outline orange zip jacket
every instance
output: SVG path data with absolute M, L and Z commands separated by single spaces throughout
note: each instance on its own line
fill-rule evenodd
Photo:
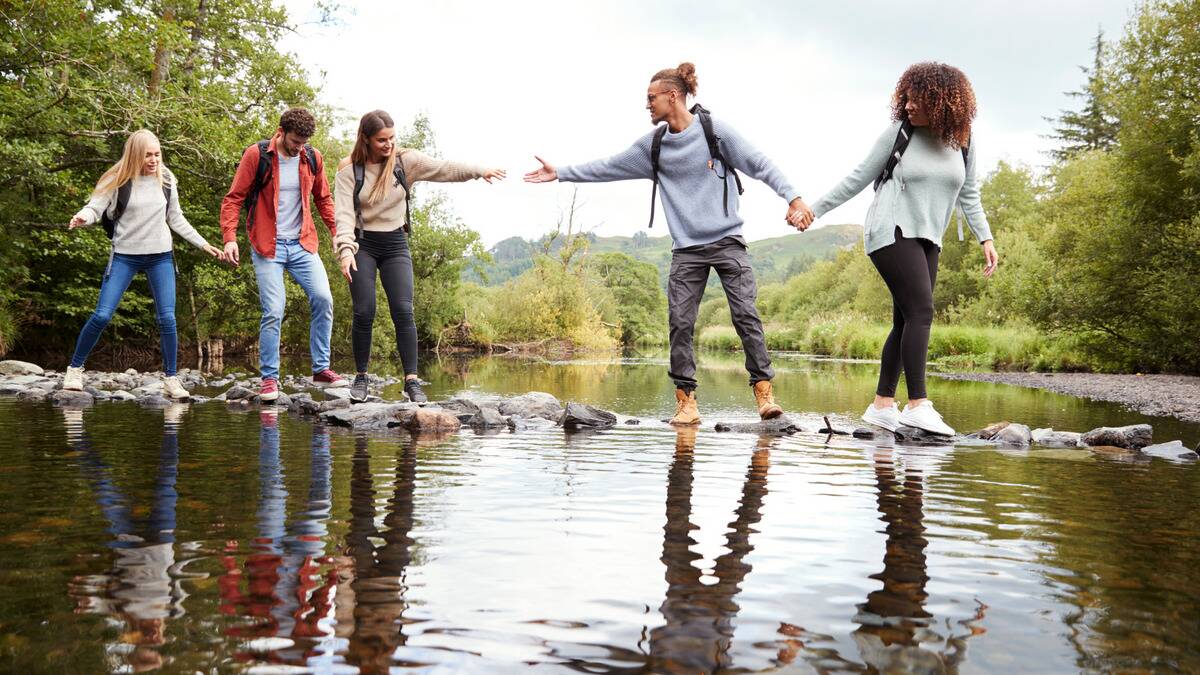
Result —
M 318 248 L 318 238 L 313 219 L 309 196 L 313 197 L 322 220 L 332 233 L 336 233 L 333 196 L 327 182 L 321 153 L 314 149 L 318 175 L 314 176 L 306 160 L 299 161 L 302 214 L 300 242 L 304 249 L 315 254 Z M 255 205 L 253 224 L 248 229 L 249 239 L 255 251 L 263 257 L 274 258 L 279 186 L 279 168 L 275 149 L 280 137 L 278 133 L 270 141 L 268 152 L 272 160 L 271 180 L 262 190 Z M 220 219 L 223 242 L 236 242 L 240 215 L 246 198 L 255 181 L 260 155 L 257 142 L 245 150 L 239 164 L 230 189 L 222 201 Z

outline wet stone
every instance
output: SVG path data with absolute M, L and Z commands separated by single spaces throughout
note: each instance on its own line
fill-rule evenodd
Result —
M 565 409 L 559 423 L 566 431 L 575 431 L 583 429 L 606 429 L 615 426 L 617 419 L 615 414 L 586 404 L 570 402 Z
M 863 439 L 874 439 L 876 435 L 874 430 L 864 427 L 860 427 L 853 430 L 852 435 L 854 438 Z
M 236 384 L 217 398 L 228 401 L 233 401 L 252 398 L 256 395 L 251 389 Z
M 497 409 L 488 407 L 481 407 L 477 412 L 469 416 L 466 421 L 461 420 L 464 413 L 459 413 L 457 416 L 460 421 L 474 429 L 494 429 L 507 428 L 509 424 L 508 420 L 499 413 Z M 446 411 L 450 414 L 454 414 L 453 411 Z
M 138 405 L 147 408 L 164 408 L 170 406 L 177 402 L 158 394 L 150 394 L 137 398 Z
M 1028 447 L 1032 441 L 1032 437 L 1030 429 L 1026 425 L 1020 424 L 1012 423 L 1007 425 L 996 433 L 991 439 L 1002 445 L 1014 447 Z
M 1121 427 L 1100 427 L 1083 434 L 1080 440 L 1085 446 L 1110 446 L 1131 449 L 1139 449 L 1152 444 L 1152 427 L 1146 423 Z
M 59 390 L 50 395 L 50 400 L 54 405 L 75 407 L 76 406 L 88 406 L 94 403 L 94 397 L 91 393 L 84 391 Z
M 953 442 L 953 438 L 948 436 L 937 434 L 921 429 L 904 426 L 900 426 L 894 433 L 896 442 L 911 444 L 931 444 L 942 445 Z
M 498 408 L 500 414 L 511 417 L 515 416 L 525 418 L 541 418 L 557 423 L 563 416 L 563 407 L 557 398 L 550 394 L 543 392 L 530 392 L 501 402 Z
M 1140 452 L 1145 455 L 1165 459 L 1177 461 L 1193 461 L 1200 459 L 1200 455 L 1196 452 L 1187 448 L 1182 441 L 1176 440 L 1168 443 L 1157 444 L 1144 447 Z
M 768 435 L 790 435 L 804 431 L 797 424 L 785 415 L 781 415 L 775 419 L 748 423 L 727 423 L 723 422 L 715 424 L 715 431 L 722 432 L 753 433 Z
M 328 423 L 357 429 L 380 430 L 405 425 L 415 413 L 412 404 L 402 403 L 367 403 L 351 406 L 347 398 L 344 404 L 335 409 L 320 412 L 321 419 Z
M 461 426 L 459 419 L 454 413 L 436 409 L 424 408 L 419 408 L 414 411 L 409 410 L 412 413 L 404 423 L 404 426 L 414 433 L 443 432 L 457 431 Z
M 27 401 L 42 401 L 46 399 L 49 393 L 41 389 L 32 388 L 19 392 L 17 395 L 18 400 Z
M 624 424 L 629 425 L 640 425 L 641 421 L 635 418 L 631 418 L 624 421 Z
M 0 375 L 10 375 L 14 376 L 29 375 L 44 375 L 44 369 L 37 365 L 29 362 L 14 360 L 5 360 L 0 362 Z
M 1082 434 L 1075 432 L 1056 431 L 1051 428 L 1039 428 L 1032 431 L 1031 436 L 1034 443 L 1040 446 L 1058 448 L 1073 448 L 1078 447 Z

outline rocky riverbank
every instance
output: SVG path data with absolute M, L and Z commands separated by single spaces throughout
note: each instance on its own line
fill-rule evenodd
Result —
M 1190 422 L 1200 422 L 1200 377 L 1177 375 L 1144 375 L 1077 373 L 1030 373 L 1020 372 L 968 373 L 933 373 L 938 377 L 948 379 L 1000 383 L 1047 390 L 1062 394 L 1103 401 L 1119 403 L 1146 415 L 1169 416 Z
M 403 430 L 414 433 L 453 433 L 465 427 L 481 433 L 560 427 L 569 433 L 609 429 L 617 426 L 667 422 L 624 416 L 577 402 L 561 402 L 550 393 L 532 392 L 506 398 L 456 398 L 423 404 L 370 396 L 366 402 L 351 402 L 348 389 L 319 388 L 308 377 L 284 377 L 278 400 L 266 403 L 256 397 L 257 379 L 239 374 L 209 377 L 202 373 L 184 369 L 178 374 L 181 384 L 192 393 L 191 403 L 217 402 L 235 408 L 261 407 L 288 410 L 297 415 L 317 418 L 327 424 L 369 431 Z M 1179 441 L 1154 444 L 1151 425 L 1099 428 L 1083 433 L 1031 428 L 1018 423 L 999 422 L 975 432 L 950 438 L 903 426 L 895 432 L 864 427 L 842 428 L 827 416 L 800 413 L 767 421 L 717 422 L 715 431 L 773 435 L 814 434 L 911 445 L 1077 448 L 1134 461 L 1158 457 L 1178 461 L 1193 461 L 1199 457 Z M 87 372 L 84 391 L 62 390 L 62 374 L 25 362 L 3 360 L 0 364 L 0 396 L 70 407 L 85 407 L 104 401 L 128 402 L 147 407 L 168 407 L 178 402 L 163 397 L 162 373 L 141 373 L 132 369 L 121 373 Z M 370 389 L 376 393 L 399 379 L 374 377 Z

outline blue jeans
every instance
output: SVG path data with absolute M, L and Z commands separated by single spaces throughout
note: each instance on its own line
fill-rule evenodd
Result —
M 108 269 L 103 279 L 97 306 L 80 333 L 71 362 L 72 367 L 82 367 L 104 329 L 111 320 L 127 288 L 138 271 L 146 272 L 156 309 L 156 318 L 160 336 L 164 373 L 168 376 L 176 375 L 177 351 L 177 334 L 175 316 L 175 271 L 172 253 L 168 252 L 154 254 L 134 255 L 114 253 Z
M 265 258 L 252 250 L 252 254 L 262 311 L 260 326 L 260 373 L 263 378 L 278 378 L 280 334 L 286 303 L 284 276 L 285 269 L 301 287 L 308 298 L 311 312 L 310 335 L 310 351 L 313 373 L 317 373 L 329 367 L 331 334 L 333 318 L 332 297 L 326 273 L 319 257 L 303 249 L 298 240 L 280 240 L 276 242 L 275 258 Z

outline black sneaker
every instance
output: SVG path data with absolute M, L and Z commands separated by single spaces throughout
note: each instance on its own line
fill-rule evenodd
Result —
M 415 378 L 410 379 L 406 379 L 403 388 L 405 392 L 409 397 L 410 401 L 417 403 L 424 403 L 429 400 L 421 388 L 419 380 Z
M 350 389 L 350 397 L 352 401 L 359 402 L 363 402 L 367 400 L 369 394 L 368 389 L 369 380 L 366 374 L 360 373 L 355 376 Z

